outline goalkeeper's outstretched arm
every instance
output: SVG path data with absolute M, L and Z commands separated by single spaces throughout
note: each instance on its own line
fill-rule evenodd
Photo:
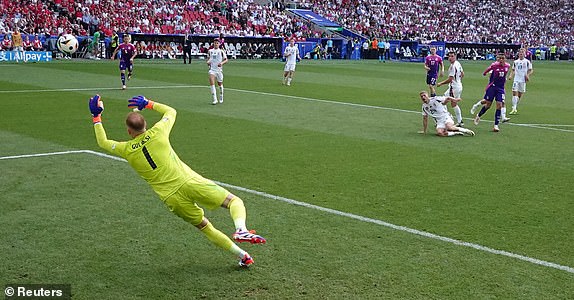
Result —
M 123 157 L 123 151 L 122 151 L 125 147 L 125 142 L 119 142 L 112 140 L 108 140 L 105 130 L 102 123 L 101 115 L 104 109 L 103 101 L 99 95 L 95 95 L 94 97 L 90 98 L 89 103 L 90 112 L 92 113 L 92 119 L 97 142 L 99 146 L 109 152 L 117 155 Z

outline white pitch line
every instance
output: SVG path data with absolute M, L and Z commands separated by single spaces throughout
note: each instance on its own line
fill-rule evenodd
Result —
M 290 98 L 295 99 L 314 102 L 349 106 L 363 108 L 376 109 L 409 113 L 414 113 L 419 114 L 422 112 L 394 108 L 361 104 L 335 101 L 331 100 L 319 99 L 297 96 L 271 93 L 231 88 L 226 88 L 226 90 L 270 96 Z M 46 92 L 63 92 L 86 91 L 111 90 L 121 90 L 118 88 L 103 87 L 101 88 L 75 88 L 61 89 L 15 90 L 0 91 L 0 93 L 23 93 Z M 546 126 L 553 126 L 558 127 L 559 125 L 532 124 L 506 123 L 506 125 L 517 126 L 565 132 L 574 133 L 574 130 L 549 127 Z M 156 89 L 179 88 L 208 88 L 207 86 L 185 85 L 167 85 L 163 86 L 158 86 L 130 87 L 130 90 L 145 89 Z M 494 121 L 486 120 L 482 120 L 482 122 L 494 123 Z M 473 120 L 473 118 L 463 118 L 467 120 Z M 561 125 L 563 126 L 574 126 L 572 125 Z
M 119 91 L 123 89 L 115 87 L 95 87 L 93 88 L 74 88 L 52 89 L 39 89 L 17 90 L 10 90 L 0 91 L 0 93 L 26 93 L 47 92 L 64 92 L 87 91 L 111 90 L 117 90 Z M 186 88 L 199 87 L 197 86 L 171 85 L 167 85 L 165 86 L 154 86 L 134 87 L 130 87 L 130 89 L 157 89 L 178 88 Z
M 561 127 L 574 127 L 574 124 L 523 124 L 525 125 L 542 126 Z
M 46 156 L 59 155 L 77 153 L 86 153 L 86 150 L 71 150 L 73 151 L 54 152 L 48 153 L 30 154 L 24 155 L 8 156 L 0 157 L 0 160 L 15 159 L 24 158 L 37 157 Z
M 495 249 L 473 243 L 466 242 L 407 227 L 393 224 L 384 221 L 353 214 L 311 204 L 246 188 L 216 181 L 213 182 L 225 187 L 245 192 L 274 200 L 285 202 L 291 204 L 305 207 L 332 214 L 357 220 L 368 223 L 372 223 L 393 229 L 436 240 L 460 246 L 472 248 L 481 251 L 497 255 L 513 258 L 541 266 L 552 268 L 568 272 L 574 274 L 574 268 L 569 266 L 562 265 L 502 250 Z M 118 161 L 127 162 L 125 159 L 103 153 L 90 150 L 74 150 L 69 151 L 23 155 L 0 157 L 0 160 L 24 158 L 57 155 L 79 153 L 86 153 Z

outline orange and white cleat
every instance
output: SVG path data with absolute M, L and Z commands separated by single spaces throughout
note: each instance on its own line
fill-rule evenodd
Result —
M 261 236 L 254 234 L 257 232 L 254 230 L 251 230 L 247 231 L 237 231 L 233 234 L 232 238 L 237 242 L 248 242 L 252 244 L 261 244 L 266 243 L 266 239 Z
M 242 267 L 249 267 L 255 262 L 249 254 L 245 254 L 245 255 L 239 262 L 239 266 Z

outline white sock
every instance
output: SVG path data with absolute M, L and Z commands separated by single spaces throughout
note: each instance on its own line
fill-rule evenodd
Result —
M 481 101 L 482 103 L 482 100 L 480 100 L 475 104 L 473 106 L 477 107 L 482 105 Z
M 462 115 L 460 107 L 458 105 L 454 107 L 453 107 L 457 120 L 458 123 L 461 123 L 463 119 L 462 120 Z
M 245 219 L 238 218 L 234 220 L 233 221 L 237 232 L 238 231 L 243 232 L 247 232 L 248 230 L 247 231 L 246 223 Z
M 223 99 L 224 95 L 224 88 L 222 84 L 220 87 L 220 99 Z
M 512 109 L 515 110 L 516 110 L 518 102 L 519 102 L 519 97 L 517 96 L 513 96 L 512 101 Z
M 230 249 L 230 251 L 238 256 L 239 256 L 239 258 L 243 259 L 247 252 L 240 248 L 234 243 L 233 243 Z
M 501 109 L 501 118 L 502 120 L 506 119 L 506 108 L 504 105 Z
M 456 132 L 448 131 L 447 134 L 447 136 L 452 137 L 450 136 L 461 135 L 464 133 L 460 132 Z
M 287 80 L 287 84 L 290 84 L 292 79 L 292 78 L 289 77 Z
M 215 85 L 211 85 L 210 87 L 211 89 L 211 93 L 214 100 L 216 100 L 217 99 L 216 94 L 216 90 Z

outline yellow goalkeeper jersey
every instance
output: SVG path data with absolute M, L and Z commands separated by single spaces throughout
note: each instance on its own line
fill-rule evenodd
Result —
M 153 109 L 163 114 L 162 119 L 155 124 L 154 126 L 130 141 L 122 142 L 107 139 L 106 131 L 101 123 L 95 123 L 94 128 L 97 141 L 99 146 L 111 153 L 126 159 L 131 166 L 143 179 L 147 181 L 163 201 L 173 194 L 187 181 L 192 180 L 199 182 L 211 182 L 195 172 L 181 160 L 173 150 L 169 141 L 169 135 L 176 119 L 176 110 L 166 105 L 155 102 Z

